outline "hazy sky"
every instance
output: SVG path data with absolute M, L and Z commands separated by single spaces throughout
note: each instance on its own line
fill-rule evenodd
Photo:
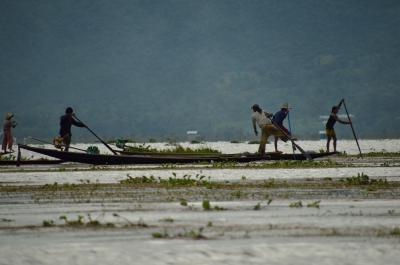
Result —
M 129 135 L 145 137 L 180 136 L 187 130 L 198 129 L 204 136 L 223 138 L 243 137 L 252 133 L 249 123 L 249 107 L 256 102 L 271 111 L 277 111 L 281 103 L 287 101 L 294 106 L 293 122 L 299 133 L 307 138 L 315 135 L 322 125 L 317 116 L 329 113 L 330 107 L 343 97 L 347 99 L 364 136 L 399 136 L 400 113 L 397 106 L 399 101 L 400 1 L 344 1 L 314 0 L 292 1 L 273 0 L 257 1 L 108 1 L 102 0 L 80 1 L 50 1 L 1 0 L 0 5 L 0 66 L 1 112 L 14 111 L 19 120 L 18 135 L 52 136 L 57 133 L 58 120 L 66 106 L 72 106 L 81 117 L 103 134 L 109 136 Z M 85 132 L 76 130 L 78 137 L 85 137 Z M 373 106 L 374 116 L 367 115 Z

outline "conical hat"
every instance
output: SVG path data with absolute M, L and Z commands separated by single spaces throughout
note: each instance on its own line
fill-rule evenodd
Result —
M 287 102 L 285 104 L 284 102 L 281 106 L 281 108 L 285 109 L 289 109 L 289 106 Z
M 5 115 L 5 119 L 7 119 L 7 120 L 12 118 L 13 116 L 13 114 L 9 112 L 10 113 L 6 113 Z

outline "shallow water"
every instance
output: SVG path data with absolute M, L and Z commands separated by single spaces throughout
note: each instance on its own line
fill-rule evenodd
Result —
M 109 170 L 103 171 L 99 170 L 91 171 L 44 172 L 0 172 L 0 184 L 7 185 L 39 185 L 56 183 L 81 183 L 83 179 L 91 182 L 110 183 L 117 183 L 121 180 L 126 179 L 128 174 L 133 177 L 151 176 L 163 178 L 176 177 L 181 178 L 186 175 L 194 178 L 197 176 L 204 176 L 212 181 L 238 181 L 244 179 L 251 180 L 286 179 L 323 178 L 327 177 L 334 178 L 342 178 L 355 176 L 359 173 L 367 174 L 370 177 L 384 177 L 388 180 L 395 181 L 400 181 L 400 167 L 351 167 L 347 168 L 305 168 L 283 169 L 206 169 L 145 169 Z
M 251 201 L 237 202 L 216 202 L 220 206 L 226 207 L 227 211 L 202 211 L 199 202 L 189 203 L 195 208 L 189 209 L 176 203 L 153 203 L 131 204 L 117 203 L 95 204 L 31 204 L 11 206 L 0 205 L 1 213 L 8 212 L 7 217 L 15 219 L 12 224 L 1 224 L 0 235 L 0 264 L 159 264 L 326 264 L 397 264 L 400 251 L 400 238 L 387 236 L 375 237 L 378 231 L 389 231 L 398 225 L 399 215 L 392 216 L 388 214 L 389 209 L 400 213 L 400 203 L 396 200 L 375 201 L 371 200 L 358 202 L 346 201 L 321 201 L 321 209 L 309 208 L 292 209 L 287 206 L 291 201 L 280 200 L 272 202 L 268 207 L 265 203 L 259 212 L 252 210 L 255 203 Z M 114 221 L 124 223 L 122 219 L 116 220 L 112 215 L 113 211 L 133 222 L 140 221 L 150 225 L 146 228 L 82 229 L 60 228 L 42 228 L 8 229 L 7 226 L 32 225 L 40 225 L 42 220 L 52 219 L 59 223 L 58 216 L 65 214 L 72 220 L 79 214 L 90 213 L 93 217 L 105 215 L 99 221 Z M 207 240 L 195 240 L 187 238 L 175 239 L 155 239 L 150 235 L 154 232 L 163 231 L 172 236 L 192 229 L 196 231 L 200 227 L 204 227 L 203 233 Z M 172 218 L 173 222 L 161 221 L 166 218 Z M 212 227 L 206 227 L 211 221 Z
M 44 193 L 27 190 L 0 193 L 0 265 L 11 264 L 23 265 L 28 264 L 80 264 L 84 265 L 101 264 L 308 264 L 397 264 L 400 253 L 400 236 L 391 234 L 394 228 L 400 227 L 400 211 L 399 190 L 390 188 L 370 192 L 366 188 L 337 188 L 325 191 L 321 188 L 301 190 L 292 189 L 289 197 L 288 189 L 263 189 L 256 197 L 251 189 L 249 195 L 238 198 L 232 195 L 230 190 L 206 190 L 196 187 L 172 190 L 152 188 L 116 190 L 111 186 L 109 190 L 83 194 L 71 191 L 59 192 L 51 189 Z M 117 183 L 128 175 L 135 176 L 152 175 L 163 178 L 176 177 L 203 175 L 214 181 L 230 181 L 247 182 L 272 178 L 290 180 L 321 178 L 344 178 L 363 173 L 373 178 L 382 177 L 394 181 L 400 181 L 400 166 L 380 166 L 384 161 L 357 160 L 360 166 L 333 168 L 320 168 L 266 169 L 248 168 L 212 169 L 208 168 L 144 169 L 139 165 L 127 167 L 109 167 L 105 170 L 89 170 L 90 166 L 64 165 L 52 167 L 21 167 L 36 170 L 31 172 L 9 172 L 15 168 L 5 167 L 0 174 L 0 185 L 38 185 L 58 183 L 79 183 L 83 180 L 102 183 Z M 71 220 L 82 214 L 86 219 L 88 214 L 102 222 L 114 222 L 118 227 L 111 229 L 101 228 L 41 227 L 43 220 L 54 220 L 59 226 L 64 222 L 58 218 L 64 214 Z M 400 151 L 400 140 L 361 140 L 363 151 Z M 226 153 L 254 152 L 258 145 L 234 144 L 223 142 L 210 142 L 205 144 Z M 192 230 L 197 232 L 200 227 L 204 228 L 202 234 L 209 239 L 201 240 L 175 236 Z M 305 150 L 318 150 L 324 146 L 324 141 L 300 141 Z M 350 153 L 358 153 L 354 141 L 339 141 L 339 148 Z M 224 207 L 223 211 L 203 211 L 202 203 L 203 198 L 210 198 L 212 206 Z M 151 236 L 155 232 L 166 232 L 171 239 L 156 239 Z M 182 207 L 178 201 L 181 196 L 192 200 L 187 207 Z M 300 199 L 304 202 L 302 208 L 290 208 L 289 204 Z M 307 208 L 307 204 L 321 199 L 320 208 Z M 144 223 L 149 226 L 122 228 L 128 223 Z M 291 145 L 283 144 L 281 150 L 291 153 Z M 152 147 L 169 148 L 163 143 L 154 143 Z M 254 206 L 260 202 L 260 210 L 255 211 Z M 181 145 L 195 147 L 200 146 L 184 143 Z M 272 204 L 268 205 L 267 198 L 273 198 Z M 51 173 L 48 169 L 59 170 Z M 166 218 L 174 220 L 166 223 Z M 103 153 L 105 147 L 99 146 Z M 116 212 L 120 217 L 112 216 Z M 86 148 L 87 144 L 78 147 Z

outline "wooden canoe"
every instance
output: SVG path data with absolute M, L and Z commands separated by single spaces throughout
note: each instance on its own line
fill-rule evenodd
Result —
M 264 160 L 304 160 L 307 158 L 302 154 L 294 154 L 268 153 L 263 156 L 256 154 L 242 153 L 244 154 L 231 154 L 221 155 L 219 154 L 206 156 L 204 155 L 197 156 L 193 155 L 182 156 L 168 155 L 145 154 L 141 155 L 136 154 L 126 155 L 89 154 L 85 153 L 69 152 L 65 152 L 53 149 L 49 149 L 29 146 L 20 144 L 19 148 L 42 154 L 68 162 L 73 162 L 98 165 L 112 165 L 145 164 L 185 163 L 208 162 L 221 162 L 225 161 L 242 162 L 248 162 Z M 327 156 L 334 154 L 335 153 L 314 153 L 309 155 L 313 158 L 317 158 Z

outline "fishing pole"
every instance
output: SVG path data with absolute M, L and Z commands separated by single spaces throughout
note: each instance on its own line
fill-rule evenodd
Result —
M 39 139 L 32 137 L 28 137 L 28 138 L 42 143 L 51 145 L 55 146 L 55 144 L 50 142 L 49 142 Z M 71 149 L 77 150 L 85 152 L 87 151 L 79 148 L 72 147 L 68 147 Z

